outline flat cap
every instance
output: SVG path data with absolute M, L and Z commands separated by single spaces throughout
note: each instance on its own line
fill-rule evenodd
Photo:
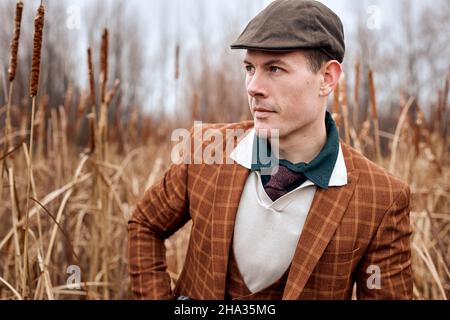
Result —
M 231 45 L 231 49 L 250 49 L 264 51 L 294 51 L 300 49 L 318 49 L 331 58 L 342 63 L 344 58 L 345 51 L 344 32 L 343 24 L 338 16 L 329 8 L 318 1 L 310 0 L 275 0 L 255 17 L 249 23 L 237 40 Z

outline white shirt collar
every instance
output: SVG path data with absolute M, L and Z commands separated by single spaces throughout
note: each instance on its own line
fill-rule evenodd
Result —
M 254 127 L 249 132 L 240 142 L 230 155 L 231 160 L 232 159 L 242 166 L 248 169 L 251 169 L 254 138 L 256 134 Z M 329 183 L 329 187 L 338 186 L 343 186 L 348 183 L 347 176 L 347 171 L 344 158 L 341 144 L 339 144 L 339 151 L 338 155 Z M 309 182 L 311 180 L 306 180 Z

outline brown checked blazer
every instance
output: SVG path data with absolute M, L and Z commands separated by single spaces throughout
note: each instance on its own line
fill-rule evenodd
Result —
M 411 299 L 413 289 L 410 242 L 411 229 L 409 220 L 410 202 L 410 191 L 407 185 L 367 159 L 352 148 L 342 143 L 343 152 L 348 174 L 348 184 L 341 187 L 331 187 L 327 190 L 318 188 L 301 234 L 289 271 L 282 299 L 350 299 L 356 282 L 357 299 Z M 180 294 L 195 299 L 225 299 L 227 268 L 237 212 L 242 191 L 250 171 L 239 164 L 229 164 L 173 164 L 165 173 L 161 180 L 149 189 L 138 203 L 128 224 L 129 244 L 129 270 L 133 292 L 138 299 L 171 299 Z M 164 241 L 191 219 L 193 221 L 188 250 L 183 270 L 172 293 L 165 257 Z M 203 130 L 216 127 L 225 136 L 227 129 L 249 129 L 253 127 L 252 121 L 235 124 L 223 124 L 203 125 Z M 379 280 L 378 285 L 373 281 L 377 275 Z

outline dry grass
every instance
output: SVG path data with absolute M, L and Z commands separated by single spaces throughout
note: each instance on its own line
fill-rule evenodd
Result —
M 127 269 L 126 223 L 133 207 L 144 191 L 160 177 L 170 162 L 170 135 L 172 128 L 182 125 L 167 121 L 155 123 L 154 119 L 133 108 L 125 131 L 122 123 L 108 122 L 108 107 L 119 85 L 118 80 L 108 91 L 108 33 L 105 29 L 100 48 L 100 104 L 97 109 L 92 51 L 88 51 L 89 89 L 84 92 L 67 92 L 65 106 L 47 105 L 49 97 L 41 96 L 34 127 L 39 134 L 32 136 L 25 126 L 33 116 L 7 100 L 12 112 L 21 115 L 21 124 L 11 128 L 0 138 L 2 170 L 0 182 L 0 261 L 0 299 L 131 299 Z M 450 169 L 445 118 L 447 105 L 444 98 L 437 107 L 432 108 L 431 121 L 427 121 L 416 107 L 413 113 L 414 97 L 402 102 L 397 120 L 396 130 L 391 134 L 380 132 L 373 71 L 368 74 L 372 125 L 368 120 L 358 124 L 360 76 L 360 62 L 355 65 L 356 88 L 349 88 L 344 78 L 336 92 L 332 110 L 340 125 L 341 135 L 356 148 L 411 185 L 412 195 L 411 221 L 414 229 L 412 241 L 414 277 L 414 296 L 418 299 L 447 299 L 450 293 L 449 253 L 450 207 Z M 175 281 L 181 270 L 188 241 L 190 224 L 167 241 L 168 270 Z M 80 267 L 82 286 L 77 289 L 70 289 L 68 269 L 72 264 Z M 77 107 L 75 127 L 68 121 L 72 96 L 84 97 Z M 89 138 L 85 148 L 80 148 L 77 137 L 83 133 L 82 123 L 86 118 Z M 194 120 L 199 118 L 199 97 L 194 93 L 190 111 Z M 354 89 L 354 103 L 349 103 L 346 92 Z M 380 139 L 386 139 L 388 147 L 382 152 Z M 177 45 L 176 53 L 178 65 L 180 50 Z M 445 92 L 448 96 L 448 78 Z M 138 118 L 143 125 L 138 127 Z M 28 145 L 22 144 L 30 138 Z M 175 76 L 179 76 L 177 66 Z

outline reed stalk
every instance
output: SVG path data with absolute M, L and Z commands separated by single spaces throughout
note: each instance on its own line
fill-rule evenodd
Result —
M 345 136 L 345 141 L 348 146 L 351 142 L 350 137 L 350 130 L 348 108 L 347 91 L 346 76 L 344 72 L 341 76 L 339 88 L 340 88 L 340 103 L 342 107 L 342 116 L 344 124 Z
M 11 118 L 11 105 L 13 93 L 14 80 L 16 76 L 16 72 L 18 63 L 17 55 L 18 55 L 22 16 L 24 4 L 20 1 L 16 4 L 15 16 L 14 21 L 14 29 L 10 47 L 10 60 L 8 70 L 8 80 L 9 84 L 7 105 L 6 110 L 5 129 L 5 133 L 4 154 L 6 155 L 10 149 L 13 145 L 12 129 Z M 0 170 L 0 198 L 3 193 L 3 174 L 7 172 L 6 168 L 7 166 L 7 158 L 5 157 L 2 161 L 2 165 Z
M 380 139 L 379 121 L 376 94 L 374 79 L 373 71 L 369 68 L 369 75 L 368 73 L 369 83 L 370 104 L 371 106 L 371 114 L 374 127 L 375 148 L 376 152 L 377 160 L 378 164 L 382 164 L 381 146 Z
M 339 82 L 338 82 L 334 91 L 333 97 L 333 101 L 332 112 L 337 127 L 339 128 L 341 123 L 340 108 L 339 103 L 340 105 L 340 87 Z
M 352 119 L 353 123 L 353 127 L 357 133 L 359 129 L 359 102 L 360 98 L 359 94 L 360 86 L 360 68 L 361 64 L 359 58 L 357 62 L 355 65 L 355 78 L 354 83 L 355 81 L 354 88 L 354 92 L 353 96 L 354 98 L 353 117 Z
M 22 276 L 22 295 L 26 300 L 28 297 L 28 281 L 27 277 L 29 268 L 28 263 L 28 239 L 29 217 L 29 199 L 32 171 L 32 157 L 34 133 L 34 121 L 36 105 L 36 96 L 38 92 L 39 85 L 40 65 L 43 34 L 45 10 L 42 1 L 36 13 L 35 22 L 35 30 L 33 43 L 32 66 L 30 78 L 30 96 L 32 100 L 32 108 L 30 129 L 29 152 L 30 161 L 28 167 L 28 173 L 26 197 L 26 218 L 24 236 L 24 245 L 23 249 L 24 253 L 23 257 L 24 261 L 23 265 L 24 269 Z

